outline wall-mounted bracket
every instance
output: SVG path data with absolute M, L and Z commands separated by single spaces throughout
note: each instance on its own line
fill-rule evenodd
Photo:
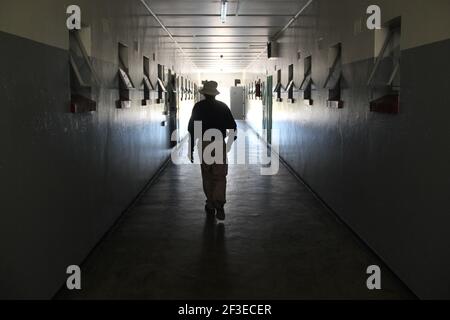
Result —
M 400 113 L 400 105 L 401 77 L 401 47 L 402 25 L 402 21 L 401 17 L 397 17 L 386 24 L 385 28 L 378 38 L 380 45 L 382 43 L 381 50 L 377 53 L 375 63 L 369 77 L 367 84 L 376 94 L 374 100 L 370 102 L 370 111 L 374 112 L 392 114 L 396 114 Z
M 97 111 L 97 105 L 95 101 L 91 99 L 92 95 L 93 86 L 101 85 L 99 78 L 93 67 L 92 63 L 85 46 L 79 33 L 84 31 L 73 30 L 69 34 L 69 54 L 70 76 L 70 89 L 71 93 L 70 110 L 71 113 L 85 113 Z
M 311 96 L 313 85 L 311 75 L 306 75 L 299 89 L 303 91 L 304 104 L 308 106 L 312 106 L 313 105 L 313 101 Z
M 376 100 L 370 102 L 370 111 L 373 112 L 381 113 L 394 114 L 399 114 L 400 112 L 400 98 L 398 94 L 391 94 L 382 97 Z
M 328 75 L 324 84 L 324 88 L 328 90 L 328 94 L 327 107 L 335 109 L 341 109 L 345 106 L 341 98 L 342 90 L 341 86 L 342 80 L 342 49 L 340 43 L 329 49 L 329 58 L 331 59 L 332 63 L 330 67 Z
M 157 83 L 159 95 L 160 96 L 156 101 L 157 104 L 163 104 L 165 102 L 164 95 L 167 91 L 163 82 L 159 77 L 157 80 Z
M 150 80 L 148 76 L 145 73 L 144 75 L 143 81 L 144 87 L 144 98 L 142 101 L 142 106 L 147 106 L 152 104 L 153 103 L 152 92 L 154 92 L 155 89 L 153 84 Z
M 341 109 L 344 107 L 344 102 L 339 100 L 328 100 L 327 102 L 327 106 L 328 108 Z
M 286 90 L 288 93 L 289 98 L 286 100 L 290 103 L 295 103 L 296 99 L 294 99 L 294 97 L 293 93 L 298 91 L 299 88 L 297 88 L 294 82 L 294 80 L 291 80 L 286 88 Z
M 120 78 L 119 88 L 120 98 L 118 102 L 117 100 L 117 108 L 122 109 L 127 109 L 131 108 L 130 91 L 134 89 L 135 88 L 127 72 L 121 68 L 119 68 L 119 80 Z
M 117 108 L 120 109 L 130 109 L 131 107 L 131 100 L 118 100 L 117 103 Z
M 284 89 L 282 84 L 280 83 L 282 82 L 278 82 L 275 87 L 273 92 L 278 94 L 275 96 L 273 97 L 275 97 L 277 102 L 281 102 L 284 100 L 281 97 L 281 91 Z
M 309 86 L 312 86 L 312 80 L 311 75 L 306 75 L 300 87 L 300 90 L 304 91 L 308 89 Z
M 72 96 L 71 94 L 71 100 L 70 109 L 71 113 L 84 113 L 93 112 L 97 111 L 97 103 L 94 101 L 90 99 L 83 96 L 77 94 L 73 94 Z

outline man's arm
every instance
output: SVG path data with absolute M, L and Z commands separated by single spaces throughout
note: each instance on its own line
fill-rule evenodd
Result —
M 228 114 L 227 119 L 228 117 L 227 125 L 227 129 L 231 130 L 236 133 L 235 136 L 234 140 L 238 139 L 237 138 L 237 124 L 231 111 L 228 107 Z
M 193 153 L 195 145 L 194 128 L 194 123 L 196 119 L 196 106 L 194 106 L 191 117 L 189 121 L 188 127 L 189 137 L 189 147 L 188 156 L 191 162 L 193 163 L 194 159 L 193 158 Z
M 232 114 L 231 110 L 228 108 L 227 115 L 227 136 L 228 140 L 227 145 L 227 152 L 229 152 L 230 151 L 233 144 L 237 139 L 237 124 Z

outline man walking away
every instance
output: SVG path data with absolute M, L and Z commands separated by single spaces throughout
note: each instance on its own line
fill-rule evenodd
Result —
M 196 142 L 200 144 L 197 140 L 201 139 L 201 146 L 202 151 L 201 162 L 201 168 L 204 192 L 207 199 L 205 209 L 206 213 L 213 216 L 215 213 L 218 220 L 225 220 L 225 215 L 224 206 L 226 202 L 226 187 L 228 171 L 227 157 L 227 153 L 231 148 L 232 143 L 237 139 L 236 134 L 237 126 L 234 118 L 228 106 L 222 102 L 216 100 L 216 96 L 221 93 L 217 89 L 218 83 L 214 81 L 204 82 L 203 88 L 199 92 L 206 97 L 194 106 L 189 124 L 188 130 L 190 134 L 190 144 L 189 157 L 192 163 L 194 162 L 193 157 L 193 152 Z M 221 132 L 223 145 L 223 158 L 211 164 L 205 163 L 205 148 L 214 141 L 204 141 L 204 133 L 211 129 L 215 129 Z M 195 122 L 201 122 L 202 126 L 202 137 L 194 137 L 194 126 Z M 229 137 L 227 147 L 225 141 L 226 137 Z

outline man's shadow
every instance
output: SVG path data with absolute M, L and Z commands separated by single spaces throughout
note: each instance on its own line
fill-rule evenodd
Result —
M 225 225 L 217 222 L 214 216 L 206 216 L 202 236 L 202 245 L 199 260 L 199 280 L 196 286 L 196 292 L 200 295 L 196 298 L 213 299 L 222 299 L 226 298 L 230 290 L 229 275 L 229 271 L 227 261 L 227 255 L 226 240 Z

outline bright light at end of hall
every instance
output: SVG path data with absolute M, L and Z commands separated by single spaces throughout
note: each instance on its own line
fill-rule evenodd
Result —
M 226 0 L 222 0 L 221 3 L 221 21 L 222 23 L 226 23 L 226 20 L 228 8 L 228 1 Z

